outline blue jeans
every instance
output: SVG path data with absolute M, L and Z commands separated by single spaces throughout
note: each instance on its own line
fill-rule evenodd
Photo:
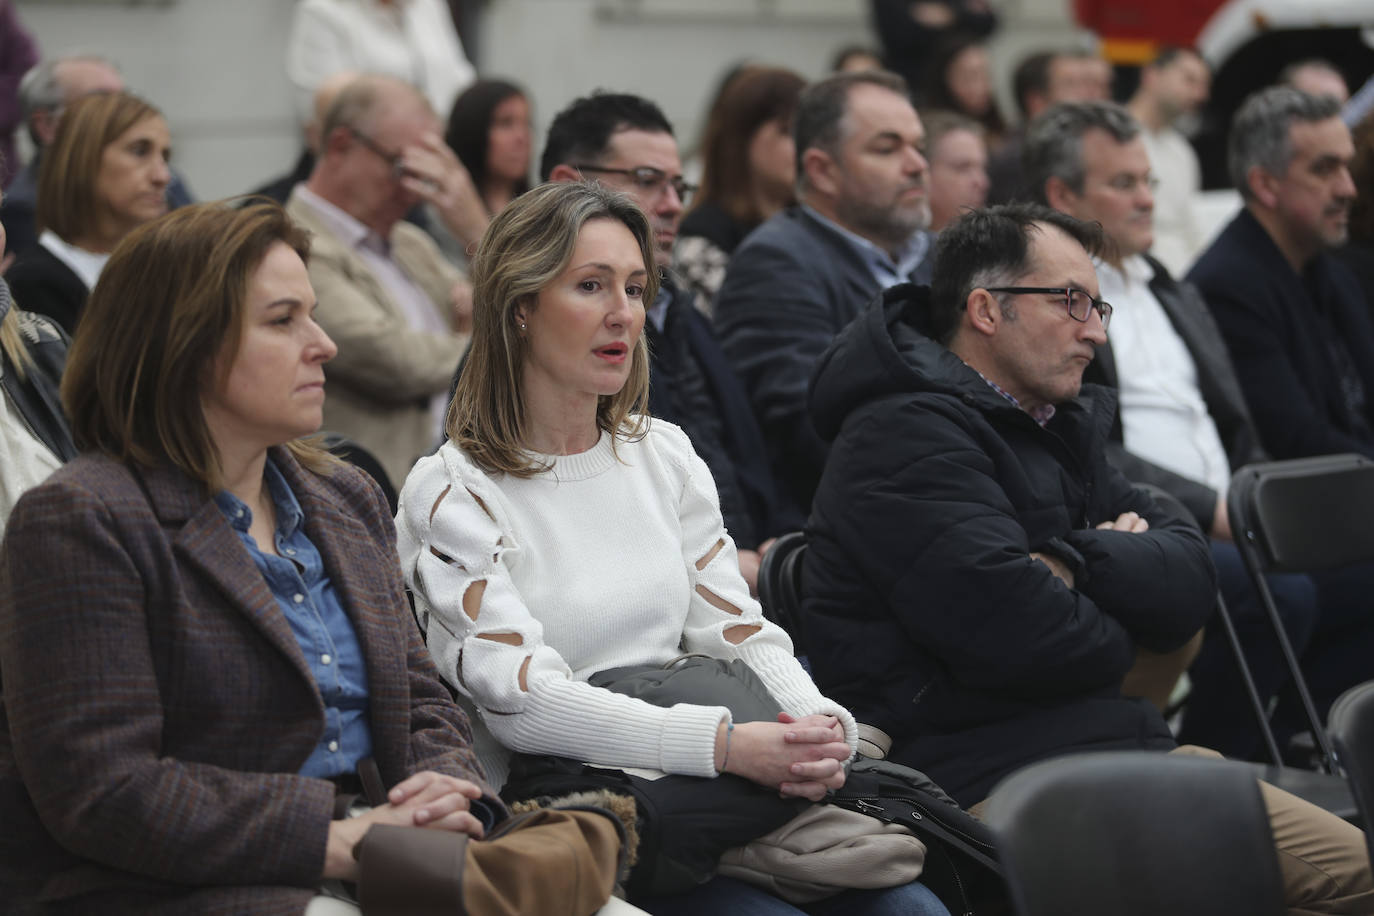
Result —
M 698 916 L 705 913 L 719 913 L 731 916 L 871 916 L 950 916 L 949 911 L 930 890 L 918 882 L 879 890 L 847 890 L 833 897 L 800 907 L 786 902 L 756 887 L 731 878 L 718 876 L 685 894 L 632 901 L 635 905 L 656 916 Z

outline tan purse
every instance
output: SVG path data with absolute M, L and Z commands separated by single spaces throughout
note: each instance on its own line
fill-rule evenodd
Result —
M 364 916 L 512 916 L 533 913 L 555 916 L 591 916 L 607 902 L 618 880 L 626 853 L 626 832 L 619 818 L 601 807 L 543 808 L 506 818 L 479 841 L 455 832 L 383 825 L 372 826 L 353 850 L 359 864 L 357 897 Z

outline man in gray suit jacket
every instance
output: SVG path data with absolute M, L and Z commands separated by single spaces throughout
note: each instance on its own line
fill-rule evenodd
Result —
M 1164 266 L 1146 254 L 1153 240 L 1153 174 L 1139 124 L 1123 107 L 1100 101 L 1056 105 L 1030 124 L 1025 145 L 1027 170 L 1040 201 L 1077 218 L 1100 222 L 1116 253 L 1095 263 L 1103 296 L 1116 308 L 1109 338 L 1085 373 L 1084 378 L 1119 390 L 1119 407 L 1107 456 L 1130 480 L 1156 485 L 1180 500 L 1209 538 L 1222 593 L 1234 618 L 1258 685 L 1266 700 L 1283 688 L 1287 672 L 1232 538 L 1225 499 L 1231 473 L 1244 464 L 1266 460 L 1221 334 L 1196 287 L 1171 277 Z M 1236 711 L 1245 708 L 1245 698 L 1219 627 L 1210 627 L 1191 671 L 1194 690 L 1186 708 L 1182 741 L 1217 748 L 1230 756 L 1250 756 L 1258 750 L 1258 731 Z M 1288 575 L 1268 579 L 1296 649 L 1301 654 L 1319 623 L 1316 591 L 1309 577 Z
M 794 114 L 798 203 L 771 218 L 751 233 L 732 257 L 715 306 L 715 322 L 724 350 L 746 388 L 763 432 L 775 477 L 805 511 L 809 506 L 829 448 L 813 429 L 806 407 L 808 385 L 817 361 L 833 339 L 882 289 L 902 282 L 929 282 L 932 236 L 928 232 L 927 163 L 921 153 L 925 133 L 901 78 L 883 71 L 837 74 L 806 89 Z

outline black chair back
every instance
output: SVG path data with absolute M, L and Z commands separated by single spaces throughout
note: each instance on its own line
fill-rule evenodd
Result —
M 983 815 L 999 836 L 1002 857 L 1020 916 L 1059 916 L 1091 913 L 1118 916 L 1200 916 L 1221 913 L 1244 913 L 1248 916 L 1281 916 L 1285 911 L 1282 885 L 1266 811 L 1254 773 L 1246 766 L 1222 760 L 1145 752 L 1112 752 L 1065 757 L 1039 763 L 1013 774 L 992 793 Z
M 1264 576 L 1271 572 L 1314 572 L 1374 560 L 1374 529 L 1368 513 L 1374 512 L 1374 461 L 1353 453 L 1248 465 L 1235 472 L 1228 495 L 1228 515 L 1234 537 L 1289 670 L 1292 685 L 1301 701 L 1325 771 L 1335 773 L 1331 744 Z
M 1349 689 L 1333 704 L 1328 717 L 1328 727 L 1338 761 L 1344 770 L 1365 825 L 1374 823 L 1370 816 L 1374 813 L 1374 681 L 1369 681 Z M 1374 862 L 1374 837 L 1367 828 L 1365 834 L 1372 862 Z
M 800 586 L 801 564 L 807 545 L 805 533 L 798 531 L 781 535 L 763 556 L 758 574 L 758 595 L 765 617 L 783 628 L 791 636 L 797 655 L 805 652 L 800 613 L 801 591 Z

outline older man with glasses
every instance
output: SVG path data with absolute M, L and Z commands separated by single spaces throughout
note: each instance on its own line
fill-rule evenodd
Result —
M 425 232 L 402 219 L 418 204 L 427 202 L 455 235 L 471 243 L 480 237 L 486 218 L 467 172 L 440 139 L 440 124 L 423 95 L 410 85 L 388 76 L 361 76 L 341 89 L 323 118 L 318 160 L 308 181 L 296 186 L 287 203 L 288 212 L 314 234 L 309 277 L 319 301 L 317 319 L 338 346 L 338 356 L 329 364 L 330 394 L 325 406 L 324 429 L 352 439 L 375 456 L 398 488 L 416 459 L 430 452 L 440 440 L 451 378 L 466 346 L 471 303 L 469 286 Z
M 681 425 L 712 472 L 726 525 L 739 550 L 741 571 L 754 589 L 761 555 L 775 536 L 800 527 L 801 514 L 783 502 L 765 459 L 763 442 L 744 391 L 726 359 L 708 322 L 694 306 L 692 294 L 680 286 L 668 270 L 684 207 L 695 188 L 684 179 L 677 144 L 669 122 L 654 102 L 631 94 L 599 93 L 575 100 L 552 120 L 541 162 L 541 177 L 553 181 L 592 180 L 626 193 L 648 214 L 654 234 L 657 264 L 664 273 L 658 297 L 648 308 L 645 329 L 651 355 L 650 410 L 655 416 Z

